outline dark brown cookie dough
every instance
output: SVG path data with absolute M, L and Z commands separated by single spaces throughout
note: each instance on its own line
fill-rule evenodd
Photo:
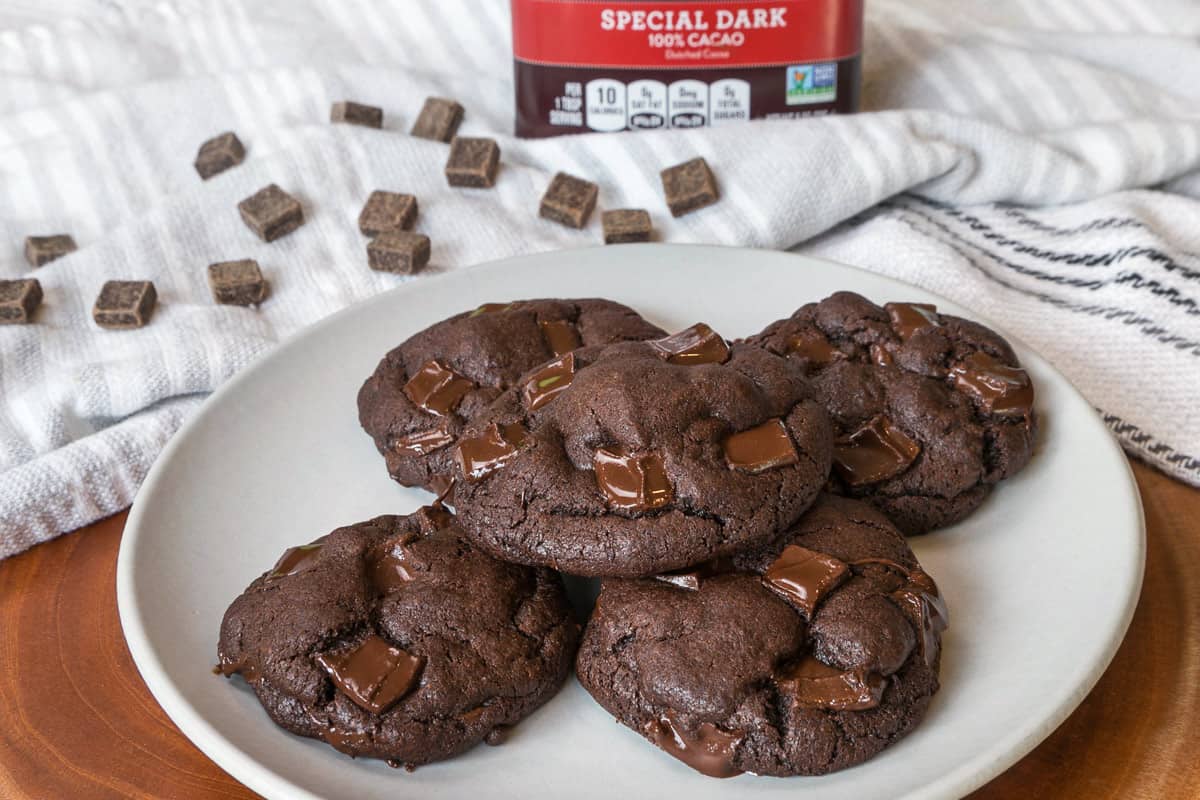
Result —
M 730 345 L 702 324 L 665 339 L 581 350 L 531 371 L 469 426 L 456 446 L 455 501 L 464 531 L 495 556 L 523 563 L 543 565 L 580 575 L 634 577 L 686 566 L 771 541 L 799 518 L 827 479 L 832 438 L 828 417 L 811 396 L 807 381 L 796 364 L 749 345 Z
M 1032 455 L 1038 422 L 1032 407 L 1033 387 L 1008 343 L 992 330 L 968 320 L 935 312 L 932 307 L 894 302 L 881 307 L 856 294 L 841 291 L 820 302 L 803 306 L 788 318 L 775 322 L 748 340 L 805 367 L 817 396 L 831 414 L 838 438 L 834 454 L 833 488 L 839 493 L 864 499 L 882 510 L 903 532 L 912 535 L 956 522 L 975 510 L 996 483 L 1018 472 Z
M 384 516 L 336 530 L 311 545 L 289 549 L 272 570 L 254 581 L 226 612 L 219 635 L 219 670 L 226 675 L 241 674 L 276 724 L 296 734 L 321 739 L 348 755 L 385 759 L 397 766 L 412 766 L 450 757 L 520 721 L 554 694 L 568 676 L 578 634 L 561 580 L 554 572 L 499 562 L 481 552 L 462 536 L 446 509 L 427 507 L 410 516 Z
M 507 389 L 521 374 L 576 347 L 658 337 L 664 333 L 628 307 L 602 299 L 555 300 L 543 299 L 488 304 L 459 314 L 419 332 L 387 354 L 361 389 L 358 397 L 359 421 L 385 459 L 389 474 L 400 484 L 442 490 L 452 470 L 453 446 L 465 424 Z M 423 378 L 411 384 L 420 373 Z
M 938 686 L 940 639 L 949 617 L 933 582 L 922 570 L 900 534 L 879 512 L 861 502 L 825 495 L 783 541 L 769 548 L 685 574 L 635 580 L 605 580 L 580 646 L 576 667 L 581 684 L 617 719 L 689 766 L 717 778 L 746 772 L 776 776 L 824 774 L 863 762 L 907 734 L 920 720 Z

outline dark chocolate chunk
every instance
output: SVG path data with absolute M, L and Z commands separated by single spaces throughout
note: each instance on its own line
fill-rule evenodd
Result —
M 727 342 L 705 323 L 698 323 L 673 335 L 649 342 L 665 361 L 674 364 L 693 365 L 709 363 L 723 363 L 728 359 L 730 352 Z
M 650 216 L 646 210 L 640 209 L 620 209 L 603 211 L 601 217 L 605 244 L 644 242 L 650 241 L 652 225 Z
M 844 671 L 833 668 L 811 656 L 806 656 L 796 665 L 775 680 L 782 690 L 785 690 L 796 705 L 841 711 L 870 709 L 879 705 L 888 681 L 877 673 L 869 673 L 861 669 Z
M 403 390 L 412 402 L 426 411 L 443 416 L 448 415 L 467 392 L 474 388 L 474 383 L 443 366 L 435 360 L 429 360 L 404 385 Z
M 666 169 L 660 173 L 667 204 L 673 216 L 678 217 L 716 202 L 719 196 L 714 177 L 705 159 L 700 157 Z
M 559 171 L 554 177 L 542 197 L 539 209 L 539 216 L 569 227 L 584 228 L 596 204 L 598 193 L 598 185 Z
M 243 145 L 235 133 L 231 132 L 225 132 L 204 142 L 200 147 L 193 165 L 202 179 L 206 180 L 218 174 L 239 164 L 244 160 L 245 152 Z
M 921 446 L 883 415 L 878 415 L 861 428 L 835 442 L 833 459 L 835 470 L 842 479 L 851 486 L 860 486 L 882 481 L 900 474 L 909 467 L 921 452 Z
M 443 142 L 448 142 L 453 139 L 463 117 L 463 107 L 455 101 L 443 98 L 429 97 L 425 101 L 411 132 L 412 136 Z
M 429 237 L 422 234 L 402 230 L 393 232 L 382 233 L 375 237 L 367 246 L 369 267 L 373 270 L 403 274 L 411 274 L 421 269 L 429 262 L 431 254 L 431 243 Z
M 894 359 L 891 353 L 882 345 L 875 343 L 870 345 L 869 354 L 872 363 L 877 366 L 884 367 L 893 365 Z
M 843 360 L 846 356 L 830 344 L 826 338 L 819 333 L 813 332 L 807 332 L 802 336 L 793 336 L 788 342 L 788 354 L 808 361 L 810 365 L 819 366 L 824 366 L 836 360 Z
M 988 413 L 1006 416 L 1029 416 L 1032 410 L 1034 395 L 1033 387 L 1026 370 L 1010 366 L 981 350 L 973 353 L 951 368 L 950 373 L 956 387 L 979 402 Z
M 745 736 L 741 732 L 729 733 L 708 722 L 701 723 L 694 733 L 685 732 L 675 719 L 674 715 L 669 709 L 656 721 L 649 722 L 646 727 L 646 733 L 654 744 L 702 774 L 717 778 L 727 778 L 739 775 L 743 772 L 733 766 L 733 760 L 737 747 Z
M 449 445 L 454 442 L 454 437 L 443 427 L 412 432 L 397 438 L 394 446 L 397 451 L 419 456 L 428 454 Z
M 906 582 L 904 586 L 892 593 L 892 597 L 911 619 L 921 635 L 919 640 L 921 656 L 926 664 L 931 666 L 936 662 L 939 651 L 941 634 L 949 627 L 949 614 L 945 603 L 933 579 L 921 569 L 906 570 Z
M 552 351 L 556 356 L 560 356 L 578 348 L 581 343 L 578 332 L 572 324 L 564 320 L 553 320 L 549 321 L 541 321 L 539 325 L 544 338 Z
M 410 533 L 401 536 L 389 543 L 388 548 L 370 563 L 368 570 L 371 584 L 379 594 L 388 594 L 398 590 L 405 584 L 415 579 L 416 573 L 412 563 L 412 555 L 409 545 L 420 538 L 420 534 Z
M 47 236 L 30 236 L 25 239 L 24 254 L 28 263 L 35 267 L 40 267 L 63 256 L 75 251 L 77 247 L 72 237 L 66 234 L 59 234 Z
M 482 436 L 460 439 L 456 453 L 457 461 L 467 481 L 475 482 L 499 468 L 516 453 L 528 434 L 520 424 L 500 424 L 492 423 L 484 432 Z
M 35 311 L 43 299 L 43 292 L 39 281 L 35 279 L 17 279 L 13 280 L 0 280 L 0 324 L 25 324 L 31 322 Z
M 311 568 L 314 564 L 323 546 L 326 537 L 322 537 L 306 545 L 288 548 L 274 566 L 268 577 L 273 578 L 279 578 L 293 575 Z
M 332 123 L 346 123 L 379 129 L 382 127 L 383 113 L 381 108 L 349 101 L 339 101 L 332 105 L 330 118 Z
M 575 374 L 575 360 L 573 354 L 569 352 L 559 358 L 550 362 L 531 376 L 522 389 L 523 398 L 527 407 L 531 412 L 547 404 L 559 393 L 569 386 Z
M 637 512 L 652 510 L 668 504 L 673 499 L 673 490 L 666 474 L 661 456 L 656 453 L 630 454 L 619 448 L 610 449 L 600 448 L 594 452 L 593 464 L 597 482 L 611 507 Z
M 494 184 L 499 163 L 500 149 L 495 140 L 488 138 L 457 137 L 452 140 L 449 156 L 444 171 L 450 186 L 477 188 L 491 188 Z
M 371 635 L 358 645 L 348 650 L 317 654 L 316 660 L 330 676 L 338 689 L 356 704 L 370 713 L 381 714 L 397 702 L 415 686 L 424 665 L 424 658 L 412 655 L 401 649 L 392 646 L 382 637 Z
M 365 235 L 372 237 L 383 233 L 404 231 L 410 229 L 414 224 L 418 211 L 417 201 L 414 195 L 377 190 L 372 192 L 360 213 L 358 220 L 359 229 Z
M 255 305 L 265 300 L 268 287 L 257 262 L 251 259 L 215 263 L 208 266 L 208 276 L 211 290 L 216 303 L 244 306 Z
M 275 184 L 271 184 L 238 204 L 239 211 L 245 223 L 265 242 L 273 241 L 295 230 L 303 224 L 304 220 L 302 207 L 298 201 Z
M 902 340 L 906 340 L 919 331 L 934 327 L 940 327 L 935 306 L 931 304 L 913 303 L 887 303 L 884 307 L 887 311 L 891 320 L 892 327 L 895 332 Z
M 493 313 L 501 311 L 513 310 L 517 307 L 518 303 L 503 303 L 489 302 L 482 304 L 473 310 L 468 316 L 471 318 L 484 314 Z
M 734 570 L 734 565 L 731 559 L 727 557 L 719 557 L 694 566 L 652 576 L 657 580 L 673 585 L 679 588 L 691 591 L 699 591 L 701 581 Z
M 154 284 L 149 281 L 108 281 L 103 286 L 93 308 L 93 318 L 98 326 L 110 329 L 127 329 L 140 328 L 148 322 L 156 304 L 157 296 Z
M 731 468 L 754 474 L 778 467 L 798 463 L 799 455 L 782 420 L 776 417 L 761 425 L 733 434 L 726 439 L 723 446 L 727 463 Z
M 849 567 L 841 561 L 830 556 L 790 543 L 767 568 L 763 576 L 767 586 L 803 611 L 810 621 L 818 604 L 830 592 L 841 584 L 850 574 Z

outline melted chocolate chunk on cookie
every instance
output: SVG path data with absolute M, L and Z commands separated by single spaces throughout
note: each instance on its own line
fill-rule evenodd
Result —
M 940 326 L 935 306 L 931 304 L 911 303 L 889 303 L 884 306 L 889 315 L 893 329 L 902 340 L 907 340 L 920 331 Z
M 692 567 L 663 573 L 653 576 L 655 580 L 661 581 L 681 589 L 692 591 L 698 591 L 701 581 L 733 571 L 734 567 L 731 559 L 725 558 L 716 558 Z
M 280 578 L 296 574 L 314 566 L 322 548 L 325 537 L 322 537 L 311 543 L 287 549 L 278 561 L 268 576 L 272 578 Z
M 518 452 L 520 446 L 526 437 L 526 430 L 519 424 L 498 424 L 494 423 L 487 427 L 482 436 L 460 439 L 457 451 L 457 461 L 466 480 L 473 482 L 478 481 L 501 467 Z
M 743 771 L 733 767 L 733 757 L 739 744 L 745 736 L 742 732 L 727 732 L 708 722 L 701 723 L 693 732 L 684 730 L 671 711 L 667 711 L 659 719 L 647 723 L 646 733 L 654 744 L 702 774 L 716 778 L 726 778 L 738 776 Z
M 1030 416 L 1034 399 L 1033 387 L 1026 370 L 1007 365 L 987 353 L 980 351 L 968 356 L 961 362 L 951 367 L 950 374 L 956 387 L 978 401 L 988 413 L 1007 416 Z
M 474 386 L 472 382 L 443 366 L 434 359 L 423 364 L 420 368 L 404 386 L 404 392 L 418 407 L 435 414 L 444 416 L 452 412 L 458 403 Z
M 844 359 L 845 355 L 839 350 L 833 347 L 825 337 L 818 332 L 809 331 L 803 336 L 793 336 L 788 342 L 788 353 L 809 362 L 813 365 L 823 366 L 831 363 L 835 360 Z
M 891 597 L 910 618 L 921 635 L 919 640 L 920 652 L 927 665 L 935 664 L 939 653 L 941 635 L 949 626 L 949 615 L 947 607 L 933 578 L 919 568 L 910 568 L 889 559 L 870 558 L 854 561 L 852 566 L 880 565 L 899 573 L 905 577 L 904 585 L 892 592 Z
M 814 657 L 808 656 L 776 678 L 776 683 L 797 705 L 841 711 L 862 711 L 874 708 L 880 704 L 887 682 L 883 676 L 860 669 L 841 670 L 828 666 Z
M 394 447 L 396 451 L 410 455 L 419 456 L 428 454 L 452 444 L 456 440 L 444 426 L 403 435 L 396 439 Z
M 830 556 L 796 545 L 787 545 L 778 557 L 766 570 L 763 577 L 767 586 L 804 612 L 807 619 L 812 618 L 817 606 L 825 596 L 842 584 L 849 576 L 850 570 L 846 564 Z
M 710 363 L 720 364 L 728 360 L 730 352 L 727 342 L 705 323 L 698 323 L 677 333 L 662 339 L 652 340 L 651 344 L 667 362 L 673 364 L 694 365 Z
M 550 349 L 556 356 L 561 356 L 581 346 L 579 334 L 571 323 L 563 320 L 540 321 L 540 327 Z
M 315 659 L 326 671 L 338 689 L 363 709 L 374 714 L 381 714 L 397 702 L 416 685 L 425 662 L 424 658 L 394 647 L 381 637 L 373 634 L 349 650 L 318 654 Z
M 673 494 L 660 454 L 654 453 L 630 454 L 619 448 L 609 449 L 601 448 L 596 451 L 593 460 L 597 483 L 611 507 L 639 513 L 663 507 L 672 501 Z
M 723 445 L 726 459 L 731 469 L 736 469 L 753 474 L 799 462 L 799 455 L 782 420 L 777 418 L 763 424 L 732 435 L 726 439 Z
M 531 411 L 541 408 L 569 386 L 575 375 L 575 358 L 570 352 L 551 362 L 533 374 L 524 384 L 522 391 L 526 406 Z
M 920 445 L 908 436 L 885 416 L 878 415 L 861 428 L 836 442 L 834 448 L 834 465 L 838 475 L 850 486 L 858 486 L 880 482 L 898 475 L 907 469 L 922 451 Z

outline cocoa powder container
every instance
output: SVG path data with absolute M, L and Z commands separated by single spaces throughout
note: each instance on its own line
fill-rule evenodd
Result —
M 757 118 L 785 119 L 856 111 L 860 92 L 863 0 L 524 0 L 511 0 L 516 98 L 516 134 L 527 138 L 571 133 L 706 127 Z

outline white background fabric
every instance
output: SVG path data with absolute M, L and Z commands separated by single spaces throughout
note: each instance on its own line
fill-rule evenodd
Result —
M 504 0 L 266 0 L 41 2 L 0 4 L 0 278 L 29 275 L 20 250 L 26 235 L 71 232 L 81 249 L 35 272 L 47 294 L 35 326 L 0 327 L 0 558 L 127 506 L 161 446 L 208 392 L 298 328 L 405 279 L 369 271 L 355 217 L 370 190 L 412 191 L 421 200 L 418 228 L 434 240 L 432 270 L 454 269 L 512 254 L 599 243 L 598 214 L 581 233 L 536 218 L 536 202 L 552 174 L 561 169 L 599 182 L 601 207 L 647 207 L 661 240 L 798 249 L 864 266 L 943 293 L 1014 330 L 1069 374 L 1130 451 L 1185 481 L 1200 480 L 1200 5 L 1166 0 L 868 1 L 863 115 L 683 132 L 591 135 L 540 141 L 513 140 L 510 31 Z M 504 164 L 495 190 L 451 190 L 441 174 L 447 146 L 406 136 L 425 96 L 457 97 L 468 109 L 461 133 L 497 136 Z M 135 332 L 101 332 L 88 316 L 99 287 L 108 278 L 152 278 L 161 300 L 151 326 Z M 236 202 L 272 181 L 302 199 L 308 222 L 298 232 L 270 245 L 259 242 L 237 217 Z M 664 209 L 657 171 L 698 154 L 709 159 L 724 197 L 710 209 L 675 220 Z M 257 258 L 271 283 L 271 296 L 258 311 L 214 305 L 204 269 L 215 260 Z M 227 128 L 237 131 L 249 150 L 245 164 L 202 183 L 190 164 L 201 141 Z M 327 123 L 330 103 L 347 97 L 385 108 L 384 131 Z

